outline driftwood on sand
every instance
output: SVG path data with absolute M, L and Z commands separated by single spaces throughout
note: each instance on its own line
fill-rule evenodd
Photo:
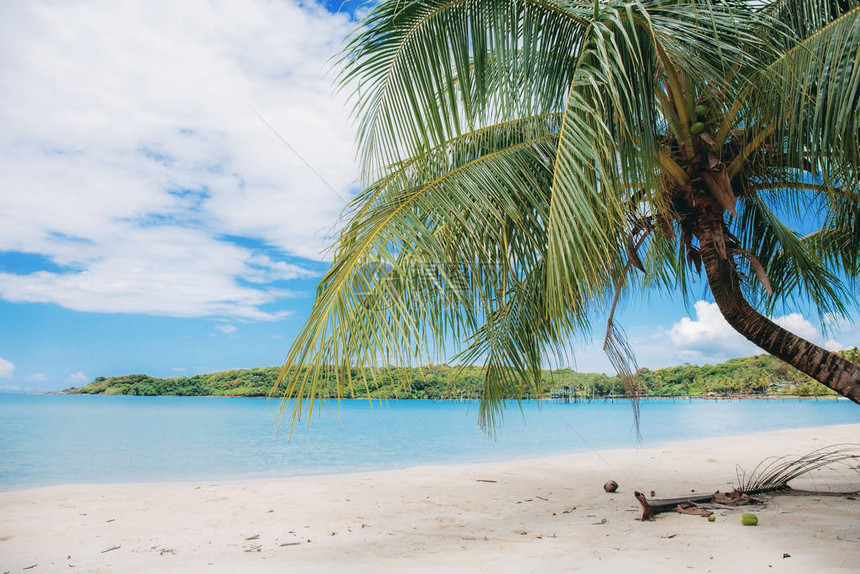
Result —
M 787 483 L 792 480 L 809 472 L 829 465 L 841 465 L 860 475 L 860 444 L 839 444 L 818 449 L 806 455 L 797 458 L 787 457 L 772 458 L 764 460 L 748 475 L 746 471 L 738 473 L 738 487 L 729 493 L 717 492 L 713 494 L 701 495 L 694 494 L 670 499 L 648 499 L 640 492 L 634 492 L 635 497 L 642 507 L 641 520 L 653 520 L 656 514 L 667 512 L 677 512 L 705 516 L 709 516 L 714 508 L 724 508 L 761 503 L 752 496 L 767 494 L 783 494 L 852 497 L 860 493 L 799 490 L 792 489 Z
M 678 512 L 684 514 L 688 514 L 704 516 L 709 516 L 714 508 L 734 507 L 744 505 L 761 503 L 736 489 L 729 493 L 716 492 L 708 495 L 695 495 L 666 499 L 654 499 L 648 500 L 645 495 L 637 491 L 634 495 L 642 507 L 642 513 L 641 520 L 654 520 L 654 515 L 666 512 Z

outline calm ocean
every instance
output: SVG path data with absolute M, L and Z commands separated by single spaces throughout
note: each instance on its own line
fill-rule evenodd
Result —
M 417 465 L 496 461 L 637 445 L 631 409 L 627 401 L 568 404 L 526 403 L 521 414 L 515 403 L 509 407 L 494 439 L 477 428 L 477 405 L 457 402 L 395 401 L 369 404 L 366 400 L 333 402 L 313 416 L 312 424 L 298 423 L 290 441 L 288 418 L 278 436 L 276 418 L 278 402 L 255 399 L 0 394 L 0 490 L 70 483 L 209 480 L 249 477 L 276 477 L 403 468 Z M 784 428 L 860 422 L 860 407 L 847 401 L 782 400 L 730 401 L 643 400 L 641 430 L 644 447 L 676 440 L 720 436 Z

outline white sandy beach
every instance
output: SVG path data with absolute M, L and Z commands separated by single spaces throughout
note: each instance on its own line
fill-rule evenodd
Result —
M 805 453 L 824 445 L 860 441 L 860 424 L 761 433 L 737 437 L 678 442 L 652 449 L 618 450 L 494 464 L 417 467 L 400 471 L 287 479 L 205 483 L 160 483 L 61 486 L 0 493 L 0 572 L 90 572 L 644 572 L 856 572 L 860 563 L 860 501 L 843 497 L 777 496 L 750 510 L 759 516 L 759 526 L 742 527 L 739 516 L 751 508 L 716 511 L 716 521 L 672 513 L 658 515 L 654 522 L 638 522 L 640 510 L 632 491 L 655 492 L 659 499 L 732 488 L 736 464 L 749 468 L 768 456 Z M 796 488 L 860 490 L 860 476 L 838 467 L 794 484 Z M 615 494 L 605 494 L 601 486 L 610 478 L 621 485 Z

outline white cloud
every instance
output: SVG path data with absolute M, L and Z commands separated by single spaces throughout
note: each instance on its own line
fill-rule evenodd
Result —
M 679 358 L 689 362 L 721 362 L 734 357 L 747 356 L 764 352 L 737 332 L 725 321 L 716 303 L 697 301 L 694 306 L 696 319 L 684 317 L 672 326 L 669 335 Z M 773 322 L 802 337 L 818 345 L 822 345 L 831 350 L 839 350 L 844 347 L 835 340 L 825 341 L 820 330 L 802 315 L 797 312 L 773 318 Z
M 711 357 L 752 355 L 757 352 L 757 347 L 741 336 L 726 322 L 715 303 L 709 303 L 705 301 L 697 301 L 694 306 L 697 319 L 684 317 L 669 330 L 669 337 L 676 348 L 681 359 L 685 361 L 692 362 L 707 360 Z
M 828 314 L 824 316 L 825 330 L 825 335 L 830 338 L 826 344 L 828 349 L 835 350 L 842 350 L 831 348 L 838 346 L 842 348 L 854 347 L 860 345 L 860 326 L 856 320 L 856 314 L 849 318 L 842 317 L 835 314 Z M 842 344 L 834 339 L 838 339 L 844 342 Z
M 656 369 L 688 363 L 711 364 L 723 362 L 732 358 L 760 354 L 764 352 L 735 331 L 724 319 L 716 304 L 700 300 L 694 306 L 694 318 L 682 317 L 667 328 L 634 321 L 629 317 L 621 319 L 620 326 L 625 327 L 628 342 L 635 355 L 638 366 Z M 816 326 L 798 312 L 773 318 L 774 322 L 826 349 L 836 351 L 857 345 L 857 331 L 843 331 L 838 339 L 826 339 Z M 602 348 L 603 340 L 601 330 L 599 338 L 573 341 L 569 347 L 569 365 L 583 372 L 602 372 L 613 375 L 615 371 Z M 846 326 L 853 327 L 853 323 L 841 322 Z
M 34 373 L 36 374 L 29 375 L 24 378 L 25 381 L 32 382 L 36 382 L 38 383 L 45 382 L 47 379 L 46 375 L 42 373 Z
M 72 373 L 68 376 L 66 382 L 73 385 L 85 385 L 90 382 L 90 378 L 86 376 L 83 372 L 77 371 L 79 372 Z
M 280 141 L 253 112 L 258 111 L 337 191 L 348 187 L 356 176 L 354 142 L 343 99 L 333 97 L 329 62 L 352 26 L 344 15 L 333 15 L 312 4 L 239 0 L 202 3 L 158 1 L 144 3 L 34 2 L 0 4 L 0 153 L 4 159 L 0 177 L 0 250 L 40 254 L 66 269 L 21 275 L 0 273 L 0 297 L 13 301 L 53 302 L 79 311 L 122 311 L 180 316 L 232 316 L 248 319 L 275 318 L 260 307 L 285 295 L 268 284 L 314 275 L 286 256 L 317 259 L 344 202 Z
M 15 369 L 15 365 L 11 362 L 3 358 L 0 358 L 0 378 L 10 378 L 13 374 Z
M 39 272 L 26 275 L 0 273 L 0 291 L 6 299 L 15 302 L 53 302 L 80 311 L 147 313 L 189 317 L 207 315 L 230 315 L 247 319 L 273 319 L 284 315 L 260 311 L 258 306 L 275 301 L 284 294 L 272 289 L 246 287 L 234 279 L 248 273 L 255 276 L 262 272 L 257 268 L 249 269 L 246 251 L 236 246 L 220 244 L 204 232 L 173 227 L 154 229 L 131 229 L 110 244 L 98 245 L 85 244 L 80 246 L 72 261 L 63 262 L 81 267 L 80 271 L 64 273 Z
M 825 349 L 829 350 L 834 352 L 844 350 L 846 347 L 837 341 L 831 339 L 826 341 L 823 345 Z
M 235 333 L 238 329 L 236 326 L 228 324 L 220 324 L 215 326 L 215 329 L 225 334 L 231 334 Z

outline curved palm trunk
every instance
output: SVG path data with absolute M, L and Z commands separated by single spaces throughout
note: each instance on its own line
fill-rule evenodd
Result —
M 739 333 L 762 349 L 809 375 L 826 386 L 860 405 L 860 366 L 855 364 L 800 337 L 775 324 L 752 308 L 743 297 L 736 272 L 724 256 L 725 247 L 721 218 L 707 222 L 700 219 L 699 236 L 702 260 L 714 299 L 727 322 Z

